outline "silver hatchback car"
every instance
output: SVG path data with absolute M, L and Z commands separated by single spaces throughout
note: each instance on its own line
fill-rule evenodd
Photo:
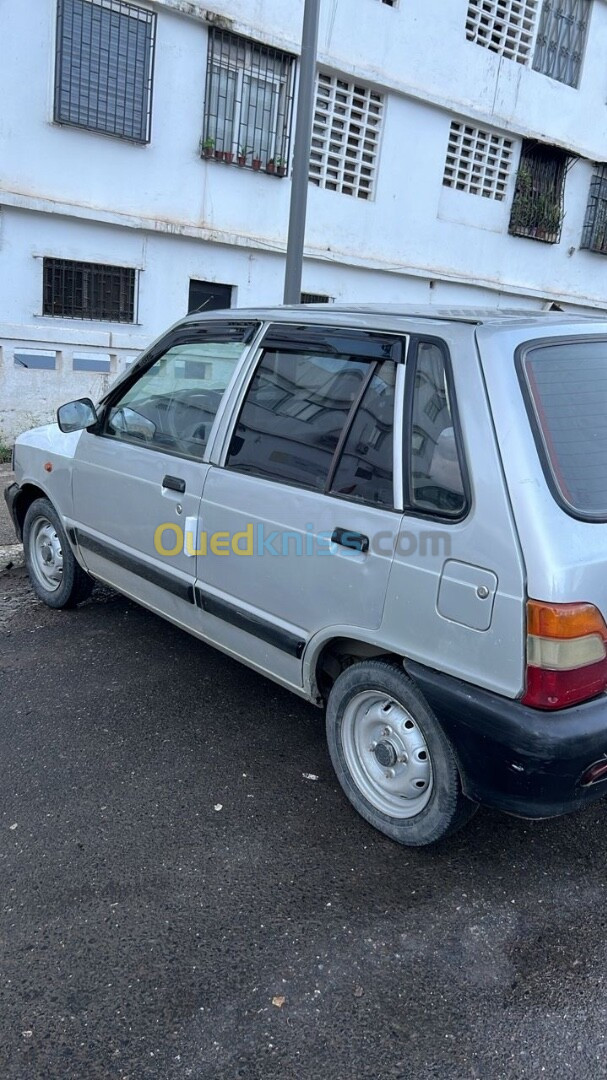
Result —
M 601 796 L 607 765 L 607 322 L 576 316 L 381 307 L 307 308 L 232 311 L 185 318 L 154 343 L 96 406 L 87 398 L 60 407 L 57 424 L 34 430 L 18 438 L 13 459 L 17 480 L 6 493 L 35 593 L 53 608 L 73 607 L 100 580 L 319 706 L 326 706 L 328 746 L 338 779 L 352 804 L 373 826 L 405 845 L 425 846 L 456 830 L 483 804 L 531 818 L 559 815 Z

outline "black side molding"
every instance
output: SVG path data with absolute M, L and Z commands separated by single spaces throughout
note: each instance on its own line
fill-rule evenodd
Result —
M 149 565 L 136 557 L 116 548 L 112 545 L 88 535 L 80 529 L 74 529 L 75 539 L 80 547 L 110 561 L 145 580 L 152 583 L 183 600 L 189 603 L 195 603 L 193 586 L 158 568 Z
M 305 649 L 306 642 L 295 635 L 278 627 L 273 624 L 234 605 L 209 594 L 197 586 L 196 591 L 197 601 L 202 610 L 223 620 L 283 651 L 300 659 Z

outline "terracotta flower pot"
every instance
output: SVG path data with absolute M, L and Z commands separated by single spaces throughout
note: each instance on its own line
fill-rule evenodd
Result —
M 261 159 L 255 158 L 254 158 L 252 162 L 252 166 L 254 171 L 259 171 L 261 167 Z
M 224 162 L 232 165 L 234 156 L 232 152 L 225 152 L 224 155 Z
M 266 172 L 269 174 L 274 174 L 276 169 L 275 163 L 272 161 L 268 161 L 266 165 Z

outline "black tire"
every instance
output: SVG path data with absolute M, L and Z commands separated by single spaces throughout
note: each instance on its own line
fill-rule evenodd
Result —
M 463 795 L 456 761 L 449 742 L 420 690 L 398 666 L 382 660 L 371 660 L 353 664 L 337 678 L 332 688 L 327 705 L 326 724 L 329 752 L 338 779 L 347 797 L 362 817 L 382 833 L 403 845 L 419 847 L 433 844 L 461 828 L 479 808 Z M 399 747 L 397 734 L 392 744 L 388 738 L 371 753 L 374 743 L 357 751 L 355 733 L 357 725 L 370 723 L 368 717 L 376 715 L 380 703 L 366 708 L 364 694 L 373 702 L 372 693 L 386 696 L 386 708 L 396 707 L 395 717 L 401 719 L 403 708 L 408 716 L 395 726 L 395 731 L 410 725 L 421 749 L 416 752 L 426 771 L 428 792 L 420 792 L 419 799 L 422 804 L 419 813 L 414 812 L 416 796 L 410 802 L 397 793 L 406 814 L 413 809 L 414 817 L 393 816 L 384 812 L 369 799 L 369 792 L 379 805 L 384 801 L 382 788 L 386 788 L 388 801 L 397 797 L 390 792 L 390 773 L 383 773 L 386 762 L 375 764 L 379 752 L 382 758 L 395 754 Z M 378 769 L 388 778 L 388 784 L 374 778 Z M 401 767 L 404 780 L 410 767 L 408 763 Z M 408 762 L 414 757 L 403 753 L 403 758 Z M 379 796 L 373 789 L 374 782 L 379 785 Z M 423 790 L 422 779 L 413 782 Z M 349 767 L 354 755 L 356 769 Z M 397 776 L 396 784 L 402 785 L 403 780 Z M 362 763 L 357 777 L 358 760 Z
M 25 562 L 32 587 L 39 598 L 51 608 L 60 609 L 73 607 L 88 598 L 95 583 L 76 561 L 60 518 L 50 501 L 45 498 L 39 498 L 32 503 L 26 513 L 23 529 L 23 538 Z M 40 533 L 46 530 L 49 537 L 54 532 L 56 539 L 46 545 L 52 559 L 58 554 L 62 562 L 62 569 L 56 571 L 56 580 L 45 583 L 45 572 L 40 569 L 41 559 L 38 553 Z

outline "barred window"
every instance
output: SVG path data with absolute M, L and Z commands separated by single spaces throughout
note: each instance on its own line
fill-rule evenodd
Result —
M 568 155 L 560 149 L 525 140 L 523 144 L 511 214 L 509 232 L 513 235 L 523 236 L 549 243 L 558 243 L 560 239 L 564 209 L 564 192 Z
M 280 176 L 286 175 L 289 152 L 295 59 L 292 55 L 275 48 L 260 44 L 219 29 L 211 28 L 209 35 L 202 156 L 256 170 L 263 168 L 268 172 Z
M 332 298 L 325 294 L 312 293 L 302 292 L 300 300 L 301 304 L 316 304 L 323 303 L 327 304 L 330 303 Z
M 582 237 L 581 247 L 602 254 L 607 254 L 607 165 L 603 164 L 598 166 L 591 182 L 589 199 Z
M 135 321 L 135 295 L 136 271 L 131 268 L 51 258 L 43 258 L 43 314 L 58 317 L 131 323 Z
M 371 199 L 374 193 L 379 139 L 381 131 L 384 97 L 370 88 L 346 82 L 336 76 L 320 73 L 318 77 L 309 174 L 310 181 L 320 187 L 364 199 Z
M 121 0 L 58 0 L 54 115 L 55 121 L 145 143 L 150 141 L 153 66 L 156 14 Z
M 443 182 L 445 186 L 461 191 L 501 201 L 505 198 L 512 159 L 513 144 L 511 140 L 495 132 L 474 127 L 454 120 L 450 128 L 449 140 Z
M 578 87 L 585 47 L 592 0 L 544 0 L 542 9 L 533 65 L 534 70 L 573 87 Z
M 466 24 L 466 35 L 469 40 L 507 58 L 524 64 L 528 61 L 533 41 L 539 0 L 469 0 Z

